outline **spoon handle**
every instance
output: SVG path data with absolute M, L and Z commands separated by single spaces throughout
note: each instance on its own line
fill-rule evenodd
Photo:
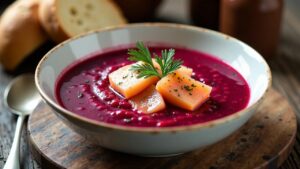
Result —
M 20 169 L 19 154 L 20 145 L 20 141 L 22 130 L 23 123 L 26 116 L 24 116 L 20 115 L 18 118 L 14 138 L 10 152 L 4 167 L 3 169 Z

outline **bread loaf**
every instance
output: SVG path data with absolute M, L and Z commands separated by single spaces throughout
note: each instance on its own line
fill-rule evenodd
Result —
M 38 18 L 38 7 L 39 5 L 38 0 L 20 0 L 15 2 L 5 10 L 1 18 L 0 23 L 0 61 L 5 69 L 9 71 L 13 71 L 23 60 L 24 58 L 41 45 L 48 39 L 40 24 Z
M 66 40 L 66 39 L 91 30 L 102 28 L 109 26 L 124 24 L 126 23 L 126 21 L 119 9 L 111 0 L 42 0 L 41 5 L 39 9 L 39 14 L 40 20 L 43 26 L 47 32 L 54 41 L 59 42 Z

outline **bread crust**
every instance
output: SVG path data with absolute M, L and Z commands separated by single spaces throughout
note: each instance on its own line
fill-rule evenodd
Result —
M 38 12 L 40 21 L 46 32 L 47 32 L 51 39 L 57 43 L 59 43 L 69 38 L 70 37 L 62 28 L 58 20 L 57 14 L 56 11 L 56 0 L 42 0 L 40 3 L 39 11 Z
M 63 22 L 58 16 L 57 8 L 59 0 L 42 0 L 40 5 L 39 12 L 39 16 L 41 23 L 46 31 L 49 35 L 55 42 L 59 43 L 75 35 L 73 35 L 69 32 L 64 29 L 61 22 Z M 110 0 L 106 0 L 114 6 L 119 16 L 122 22 L 122 23 L 119 24 L 126 24 L 127 22 L 120 9 L 118 5 L 116 5 L 114 1 Z
M 5 10 L 0 21 L 0 61 L 5 69 L 9 71 L 13 71 L 29 54 L 35 50 L 40 46 L 48 39 L 39 22 L 38 17 L 38 10 L 39 4 L 38 0 L 20 0 L 16 1 Z

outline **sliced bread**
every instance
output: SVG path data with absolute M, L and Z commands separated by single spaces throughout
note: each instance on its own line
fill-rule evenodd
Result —
M 42 24 L 45 29 L 53 40 L 57 42 L 60 42 L 77 35 L 91 30 L 102 28 L 109 26 L 124 24 L 126 23 L 126 21 L 119 9 L 111 0 L 42 0 L 41 5 L 39 9 L 39 16 Z
M 47 39 L 46 33 L 43 30 L 39 22 L 38 15 L 38 7 L 39 5 L 38 0 L 20 0 L 16 1 L 4 11 L 0 21 L 0 61 L 4 68 L 9 71 L 13 71 L 26 57 L 28 55 L 44 43 Z

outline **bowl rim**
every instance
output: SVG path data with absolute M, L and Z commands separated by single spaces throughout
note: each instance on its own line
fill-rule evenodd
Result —
M 206 128 L 211 128 L 220 124 L 227 123 L 244 115 L 263 101 L 263 99 L 268 92 L 271 87 L 272 77 L 270 68 L 266 61 L 261 54 L 247 44 L 235 38 L 217 31 L 211 30 L 205 28 L 182 24 L 172 23 L 157 23 L 138 23 L 121 25 L 108 27 L 100 29 L 93 30 L 86 33 L 81 34 L 71 38 L 57 45 L 45 54 L 38 64 L 36 68 L 35 75 L 35 83 L 39 93 L 48 105 L 49 106 L 55 109 L 57 113 L 62 113 L 64 117 L 65 115 L 70 116 L 81 122 L 96 126 L 105 128 L 125 131 L 136 132 L 156 133 L 167 132 L 177 132 L 189 130 L 198 130 Z M 241 45 L 243 45 L 252 50 L 253 50 L 262 61 L 262 63 L 266 69 L 268 84 L 264 92 L 259 99 L 250 106 L 232 114 L 221 118 L 209 121 L 203 123 L 199 123 L 183 126 L 159 127 L 146 127 L 126 126 L 93 120 L 76 114 L 64 108 L 51 99 L 43 90 L 40 84 L 39 76 L 42 65 L 53 52 L 67 44 L 75 40 L 94 34 L 117 30 L 131 28 L 135 27 L 155 27 L 170 28 L 183 29 L 191 31 L 202 32 L 206 32 L 215 36 L 223 37 L 226 40 L 232 40 Z

